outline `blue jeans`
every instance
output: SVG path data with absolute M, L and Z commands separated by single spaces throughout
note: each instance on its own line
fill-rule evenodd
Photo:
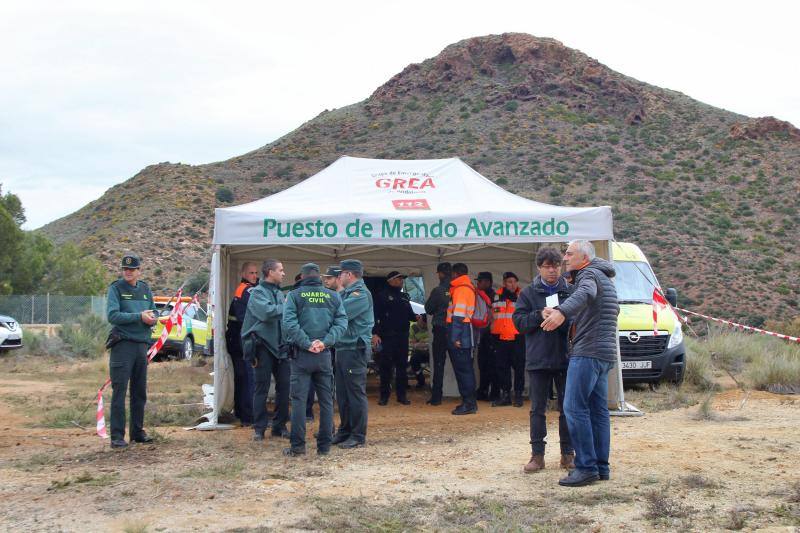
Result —
M 448 350 L 459 390 L 463 403 L 469 406 L 474 406 L 476 402 L 476 382 L 474 372 L 471 348 L 457 348 L 451 345 Z
M 590 357 L 572 356 L 569 360 L 567 375 L 564 408 L 572 444 L 575 450 L 575 468 L 582 472 L 604 475 L 609 475 L 610 429 L 610 421 L 608 407 L 608 373 L 615 366 L 613 362 Z

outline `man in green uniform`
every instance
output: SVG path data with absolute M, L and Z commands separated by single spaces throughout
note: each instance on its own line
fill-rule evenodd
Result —
M 151 290 L 145 282 L 139 280 L 141 260 L 137 255 L 130 253 L 123 256 L 121 263 L 122 277 L 110 285 L 107 297 L 107 321 L 113 325 L 112 336 L 116 341 L 111 348 L 109 368 L 113 390 L 112 394 L 110 424 L 112 448 L 124 448 L 128 445 L 124 438 L 126 421 L 125 406 L 126 390 L 130 382 L 130 427 L 129 436 L 133 441 L 141 443 L 151 443 L 153 439 L 145 433 L 143 428 L 144 410 L 146 401 L 147 351 L 151 341 L 151 326 L 156 323 L 155 307 Z
M 262 441 L 267 427 L 267 415 L 266 404 L 271 375 L 275 375 L 276 412 L 272 421 L 271 436 L 288 437 L 287 429 L 290 369 L 287 352 L 281 349 L 282 340 L 281 323 L 285 299 L 280 287 L 285 275 L 282 263 L 274 259 L 267 259 L 262 266 L 262 281 L 251 289 L 241 330 L 243 358 L 253 366 L 254 393 L 252 398 L 254 441 Z
M 345 260 L 340 263 L 339 281 L 343 289 L 341 294 L 348 322 L 346 331 L 336 343 L 336 379 L 337 401 L 340 417 L 340 425 L 332 443 L 346 449 L 360 447 L 365 444 L 368 413 L 368 402 L 366 392 L 367 365 L 370 357 L 370 348 L 374 318 L 372 295 L 363 282 L 363 264 L 357 260 Z
M 301 267 L 301 279 L 297 287 L 288 294 L 285 304 L 282 326 L 285 341 L 294 347 L 294 357 L 291 362 L 291 399 L 292 403 L 290 445 L 283 453 L 289 457 L 306 454 L 305 439 L 306 431 L 305 408 L 310 384 L 313 380 L 318 396 L 320 415 L 320 423 L 317 438 L 317 453 L 324 456 L 329 453 L 333 431 L 332 374 L 330 347 L 334 345 L 347 328 L 347 318 L 341 299 L 337 293 L 323 286 L 318 265 L 309 262 Z

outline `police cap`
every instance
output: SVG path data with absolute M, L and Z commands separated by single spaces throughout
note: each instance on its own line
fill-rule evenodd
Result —
M 407 276 L 397 271 L 393 271 L 388 274 L 387 273 L 386 280 L 389 281 L 398 278 L 404 279 L 408 277 Z
M 476 278 L 477 281 L 486 280 L 493 282 L 493 276 L 491 272 L 485 271 L 481 271 L 483 272 L 479 272 Z
M 319 276 L 320 272 L 320 268 L 317 264 L 313 263 L 307 263 L 301 266 L 300 272 L 303 277 L 315 276 Z
M 361 261 L 354 259 L 348 259 L 340 261 L 339 269 L 342 271 L 348 271 L 360 274 L 363 274 L 363 265 Z
M 122 257 L 121 262 L 121 267 L 123 268 L 136 269 L 140 268 L 141 261 L 138 255 L 131 253 L 127 253 Z
M 341 268 L 337 265 L 332 265 L 328 266 L 327 271 L 321 276 L 325 277 L 337 277 L 341 272 Z

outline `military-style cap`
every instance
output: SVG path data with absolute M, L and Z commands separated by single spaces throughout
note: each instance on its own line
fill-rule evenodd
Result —
M 300 272 L 302 276 L 307 277 L 307 276 L 316 275 L 318 276 L 320 273 L 320 268 L 317 264 L 313 263 L 307 263 L 302 266 Z
M 519 280 L 518 276 L 514 273 L 509 271 L 510 272 L 505 272 L 503 275 L 503 280 L 514 277 L 518 282 Z
M 477 281 L 483 280 L 487 280 L 491 282 L 493 282 L 493 276 L 491 272 L 485 271 L 481 271 L 483 272 L 479 272 L 476 278 Z
M 327 271 L 321 276 L 325 277 L 338 277 L 338 276 L 341 272 L 341 270 L 338 265 L 332 265 L 328 266 Z
M 121 267 L 126 268 L 135 269 L 140 268 L 141 261 L 139 256 L 133 253 L 127 253 L 122 257 L 121 262 Z
M 363 265 L 361 261 L 353 259 L 349 259 L 340 261 L 339 269 L 342 271 L 348 271 L 363 274 Z
M 437 273 L 441 273 L 449 275 L 452 274 L 452 267 L 451 263 L 447 262 L 442 262 L 437 265 L 436 270 Z
M 389 281 L 397 278 L 406 279 L 408 275 L 401 274 L 401 273 L 397 271 L 393 271 L 388 274 L 387 273 L 386 280 Z

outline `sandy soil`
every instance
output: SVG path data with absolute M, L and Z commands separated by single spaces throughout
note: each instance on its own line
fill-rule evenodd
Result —
M 248 428 L 211 432 L 186 431 L 175 427 L 158 427 L 161 442 L 155 446 L 135 445 L 124 451 L 113 451 L 89 430 L 36 428 L 34 414 L 22 412 L 13 396 L 51 394 L 64 383 L 0 375 L 0 529 L 19 531 L 159 531 L 222 530 L 238 528 L 313 529 L 336 528 L 336 520 L 319 514 L 341 508 L 343 513 L 375 512 L 376 529 L 506 529 L 497 513 L 484 516 L 454 504 L 461 502 L 520 502 L 534 514 L 541 505 L 556 516 L 578 518 L 575 522 L 552 520 L 543 528 L 602 531 L 667 529 L 718 530 L 731 525 L 732 516 L 741 518 L 744 529 L 795 530 L 800 523 L 798 468 L 800 464 L 800 400 L 755 391 L 747 395 L 737 389 L 716 395 L 713 405 L 714 420 L 696 420 L 697 407 L 662 411 L 635 418 L 612 419 L 612 481 L 578 489 L 559 488 L 558 450 L 555 412 L 549 414 L 550 445 L 546 456 L 547 470 L 530 476 L 521 471 L 529 457 L 527 401 L 524 408 L 493 408 L 483 402 L 476 416 L 456 417 L 449 414 L 456 401 L 437 407 L 424 406 L 424 393 L 412 394 L 412 405 L 379 407 L 371 397 L 368 447 L 348 452 L 336 449 L 327 457 L 286 458 L 280 454 L 287 441 L 274 438 L 253 444 Z M 659 493 L 683 506 L 683 511 L 663 518 L 648 516 Z M 391 519 L 392 509 L 412 510 L 419 505 L 421 515 L 410 523 Z

